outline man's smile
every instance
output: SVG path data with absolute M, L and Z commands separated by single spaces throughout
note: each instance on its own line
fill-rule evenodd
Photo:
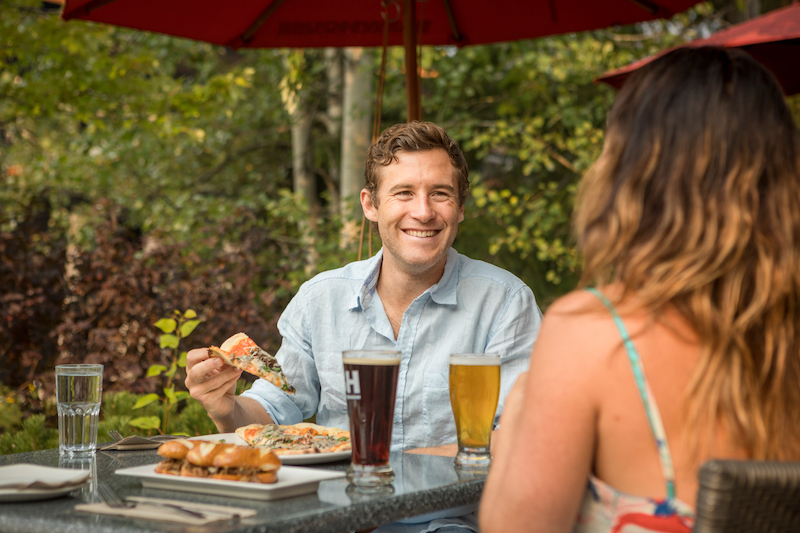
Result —
M 414 237 L 432 237 L 438 234 L 441 230 L 426 230 L 422 231 L 418 230 L 402 230 L 407 234 Z

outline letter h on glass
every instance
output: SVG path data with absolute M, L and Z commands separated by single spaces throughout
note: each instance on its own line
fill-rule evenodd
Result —
M 360 397 L 360 387 L 359 370 L 349 370 L 345 372 L 345 381 L 346 397 L 355 399 Z

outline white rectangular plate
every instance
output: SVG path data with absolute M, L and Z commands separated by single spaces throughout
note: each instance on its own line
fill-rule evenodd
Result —
M 338 461 L 351 458 L 351 450 L 337 452 L 297 455 L 279 455 L 282 465 L 301 465 L 318 464 Z M 246 445 L 248 444 L 235 433 L 222 433 L 192 437 L 193 440 L 204 440 L 214 442 L 222 442 L 231 444 Z
M 341 472 L 299 467 L 281 467 L 278 473 L 278 482 L 270 484 L 222 480 L 154 473 L 155 464 L 115 470 L 117 475 L 130 476 L 139 478 L 145 488 L 190 492 L 260 500 L 277 500 L 316 492 L 320 481 L 344 477 L 345 473 Z

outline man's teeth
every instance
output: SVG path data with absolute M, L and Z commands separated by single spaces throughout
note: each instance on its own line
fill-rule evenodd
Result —
M 411 236 L 418 237 L 430 237 L 434 236 L 439 232 L 436 230 L 422 231 L 408 230 L 405 232 Z

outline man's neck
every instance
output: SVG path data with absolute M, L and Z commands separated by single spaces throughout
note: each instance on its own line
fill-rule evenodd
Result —
M 403 315 L 408 306 L 427 289 L 439 282 L 444 272 L 445 262 L 431 270 L 420 274 L 410 273 L 387 264 L 385 257 L 377 284 L 377 290 L 386 313 L 392 326 L 396 339 L 398 334 Z

